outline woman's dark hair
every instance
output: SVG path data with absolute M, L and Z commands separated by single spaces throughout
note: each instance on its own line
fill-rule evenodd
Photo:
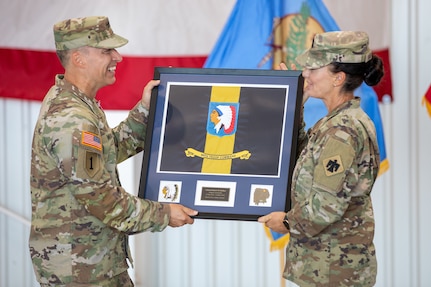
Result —
M 329 67 L 332 73 L 343 72 L 346 74 L 346 80 L 342 89 L 347 92 L 352 92 L 361 85 L 363 81 L 368 85 L 371 86 L 377 85 L 380 81 L 384 74 L 384 69 L 382 60 L 377 56 L 373 54 L 372 59 L 366 63 L 343 63 L 333 62 Z

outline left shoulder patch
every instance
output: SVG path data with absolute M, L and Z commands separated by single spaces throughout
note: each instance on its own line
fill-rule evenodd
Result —
M 355 156 L 355 152 L 352 146 L 347 143 L 335 138 L 329 138 L 325 143 L 321 154 L 315 167 L 314 174 L 314 182 L 318 185 L 332 191 L 338 191 L 342 187 L 345 176 L 346 170 L 350 168 Z
M 335 155 L 322 161 L 323 165 L 323 168 L 325 171 L 326 176 L 331 176 L 344 172 L 344 167 L 340 155 Z
M 102 151 L 102 143 L 100 135 L 96 135 L 96 134 L 86 131 L 82 131 L 81 144 L 85 146 L 86 146 Z

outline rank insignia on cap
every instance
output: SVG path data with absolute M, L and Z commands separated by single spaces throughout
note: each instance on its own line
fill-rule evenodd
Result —
M 92 132 L 83 131 L 82 134 L 81 144 L 91 147 L 100 151 L 102 151 L 101 137 L 98 135 L 91 133 Z
M 345 170 L 344 169 L 340 155 L 337 155 L 323 160 L 323 164 L 326 176 L 332 176 L 343 172 Z

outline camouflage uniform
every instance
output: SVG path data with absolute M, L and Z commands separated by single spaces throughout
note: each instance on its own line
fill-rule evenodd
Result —
M 43 102 L 33 138 L 31 173 L 32 220 L 29 244 L 31 256 L 37 279 L 43 286 L 134 286 L 127 272 L 128 267 L 127 258 L 131 261 L 127 235 L 147 230 L 161 231 L 169 224 L 170 210 L 168 205 L 141 199 L 126 192 L 121 186 L 116 165 L 143 150 L 147 124 L 148 110 L 139 102 L 130 112 L 127 118 L 114 129 L 109 128 L 105 115 L 97 101 L 84 94 L 75 86 L 65 80 L 63 75 L 57 75 L 54 86 L 48 92 Z M 124 38 L 113 33 L 107 17 L 101 16 L 82 17 L 62 21 L 54 25 L 54 36 L 57 51 L 65 51 L 85 46 L 109 49 L 114 49 L 125 45 L 128 41 Z
M 292 179 L 292 209 L 286 214 L 290 227 L 290 241 L 287 248 L 287 257 L 284 277 L 302 286 L 373 286 L 376 280 L 377 264 L 373 241 L 375 224 L 370 194 L 378 173 L 380 159 L 374 124 L 360 107 L 360 98 L 354 98 L 336 108 L 318 122 L 305 134 L 304 123 L 299 136 L 299 146 L 301 153 L 298 158 Z M 368 36 L 365 32 L 349 31 L 323 33 L 315 35 L 312 47 L 296 58 L 298 63 L 308 69 L 317 69 L 333 62 L 344 63 L 367 63 L 372 57 L 372 53 L 368 46 Z
M 373 242 L 374 230 L 373 210 L 370 195 L 372 187 L 377 176 L 380 159 L 373 123 L 360 107 L 360 100 L 356 98 L 340 106 L 318 122 L 307 134 L 301 143 L 305 146 L 298 159 L 292 181 L 292 209 L 286 214 L 290 224 L 291 239 L 287 248 L 287 262 L 284 277 L 302 286 L 374 286 L 377 270 L 377 266 Z
M 53 26 L 56 49 L 58 51 L 68 50 L 85 46 L 110 49 L 120 47 L 128 43 L 128 40 L 114 33 L 110 25 L 108 17 L 102 16 L 89 16 L 91 17 L 76 18 L 68 19 L 57 23 Z
M 116 165 L 143 150 L 148 112 L 140 102 L 131 110 L 127 118 L 115 128 L 110 129 L 103 111 L 96 100 L 89 98 L 75 87 L 63 79 L 63 75 L 56 75 L 56 85 L 51 88 L 43 102 L 33 138 L 31 170 L 32 220 L 30 239 L 30 249 L 31 255 L 38 282 L 46 284 L 58 284 L 100 282 L 118 275 L 128 269 L 126 258 L 130 258 L 127 240 L 128 235 L 146 230 L 161 231 L 166 227 L 169 221 L 169 207 L 159 203 L 141 199 L 126 192 L 120 185 Z
M 333 62 L 344 63 L 364 63 L 370 61 L 372 58 L 372 52 L 369 46 L 369 37 L 365 32 L 359 31 L 333 31 L 314 35 L 312 47 L 296 57 L 296 60 L 300 65 L 309 69 L 316 69 L 327 65 Z

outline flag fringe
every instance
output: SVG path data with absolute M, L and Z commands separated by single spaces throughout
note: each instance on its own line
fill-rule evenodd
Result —
M 270 240 L 271 241 L 270 246 L 270 251 L 280 250 L 284 249 L 287 245 L 289 241 L 290 237 L 290 234 L 287 234 L 275 240 L 274 240 L 268 227 L 264 226 L 264 229 L 267 236 Z
M 429 116 L 431 117 L 431 104 L 426 97 L 425 95 L 422 100 L 422 105 L 425 105 L 426 108 Z
M 380 164 L 378 175 L 379 176 L 380 176 L 384 173 L 389 170 L 389 165 L 390 167 L 388 159 L 384 159 Z

